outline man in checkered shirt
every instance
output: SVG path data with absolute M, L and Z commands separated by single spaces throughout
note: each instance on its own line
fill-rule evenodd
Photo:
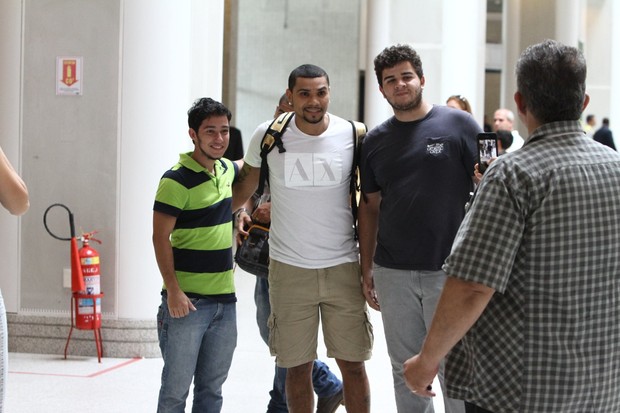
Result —
M 434 393 L 430 385 L 442 359 L 447 355 L 445 378 L 449 396 L 466 400 L 467 412 L 620 412 L 620 154 L 585 137 L 578 118 L 590 100 L 585 93 L 586 63 L 578 49 L 548 40 L 525 49 L 516 65 L 517 91 L 514 96 L 521 120 L 527 126 L 529 138 L 521 150 L 499 157 L 485 173 L 470 208 L 459 230 L 444 269 L 449 276 L 421 353 L 405 362 L 405 375 L 409 388 L 418 395 L 432 397 Z

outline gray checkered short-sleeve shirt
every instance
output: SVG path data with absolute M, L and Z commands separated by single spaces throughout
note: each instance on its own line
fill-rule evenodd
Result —
M 501 157 L 488 168 L 460 228 L 444 268 L 448 275 L 483 284 L 495 289 L 496 293 L 478 321 L 448 356 L 445 375 L 449 395 L 495 412 L 620 412 L 620 155 L 586 137 L 577 121 L 551 123 L 537 129 L 522 149 Z

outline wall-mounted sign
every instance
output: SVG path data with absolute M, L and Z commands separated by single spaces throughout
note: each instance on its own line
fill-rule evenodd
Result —
M 82 95 L 82 57 L 57 57 L 56 72 L 56 95 L 76 95 L 74 96 Z

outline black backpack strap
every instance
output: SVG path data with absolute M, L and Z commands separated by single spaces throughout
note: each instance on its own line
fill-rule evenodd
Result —
M 286 151 L 283 145 L 281 138 L 293 116 L 295 112 L 285 112 L 280 115 L 270 124 L 261 141 L 261 150 L 260 154 L 261 158 L 261 163 L 259 183 L 256 192 L 259 196 L 263 194 L 265 185 L 268 180 L 269 175 L 268 170 L 267 156 L 275 146 L 277 146 L 280 154 Z
M 359 178 L 359 167 L 361 143 L 367 131 L 366 125 L 363 123 L 355 121 L 348 121 L 351 123 L 353 130 L 353 139 L 354 147 L 352 167 L 351 171 L 350 190 L 351 208 L 353 217 L 354 237 L 356 241 L 358 240 L 357 219 L 357 212 L 358 208 L 360 187 Z

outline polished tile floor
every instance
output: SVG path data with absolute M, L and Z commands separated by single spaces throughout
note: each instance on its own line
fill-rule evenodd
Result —
M 103 358 L 100 364 L 96 358 L 69 356 L 65 361 L 62 355 L 47 355 L 11 353 L 9 357 L 9 370 L 5 413 L 41 412 L 46 413 L 82 412 L 97 413 L 155 412 L 162 364 L 162 359 L 117 359 Z M 259 335 L 255 320 L 255 307 L 253 299 L 254 277 L 238 269 L 236 276 L 238 303 L 238 343 L 229 376 L 223 388 L 224 400 L 223 413 L 265 413 L 273 377 L 274 363 Z M 395 412 L 391 372 L 385 344 L 380 314 L 371 309 L 371 315 L 375 333 L 375 343 L 372 359 L 366 363 L 372 395 L 372 411 L 380 413 Z M 325 349 L 320 347 L 319 356 L 339 375 L 335 361 L 325 358 Z M 440 397 L 435 402 L 437 413 L 443 413 L 443 404 Z M 186 412 L 191 411 L 191 396 Z M 345 413 L 345 408 L 341 407 L 338 412 Z

